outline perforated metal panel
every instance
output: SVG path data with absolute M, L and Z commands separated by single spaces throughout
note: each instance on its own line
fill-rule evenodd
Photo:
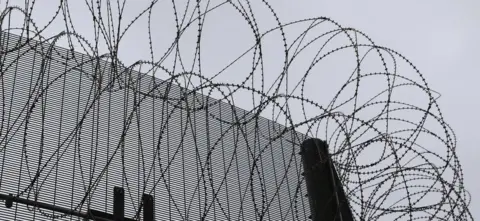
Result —
M 238 220 L 255 220 L 259 219 L 280 220 L 306 220 L 309 214 L 308 201 L 304 196 L 306 192 L 301 174 L 302 166 L 298 152 L 303 136 L 280 125 L 231 105 L 179 87 L 172 81 L 163 81 L 113 64 L 107 60 L 91 60 L 88 56 L 32 40 L 16 49 L 17 45 L 27 40 L 16 35 L 3 33 L 1 41 L 3 51 L 14 50 L 0 56 L 1 62 L 0 100 L 2 112 L 0 143 L 0 192 L 85 212 L 89 208 L 109 213 L 113 213 L 113 187 L 118 186 L 125 188 L 125 217 L 135 218 L 144 193 L 153 195 L 155 204 L 155 216 L 157 220 L 197 220 L 203 219 Z M 80 219 L 49 211 L 31 208 L 15 203 L 11 209 L 0 207 L 0 220 L 44 220 L 49 219 L 76 220 Z

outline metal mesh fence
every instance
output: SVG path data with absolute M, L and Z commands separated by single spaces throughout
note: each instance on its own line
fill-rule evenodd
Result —
M 156 216 L 158 220 L 225 219 L 255 220 L 262 216 L 270 220 L 293 219 L 306 219 L 309 214 L 308 202 L 305 197 L 305 188 L 300 179 L 302 171 L 298 145 L 304 136 L 278 124 L 231 105 L 182 88 L 171 82 L 166 82 L 138 72 L 114 66 L 111 61 L 98 59 L 44 43 L 23 39 L 13 34 L 3 33 L 2 42 L 4 50 L 26 44 L 15 52 L 2 57 L 2 93 L 3 115 L 0 162 L 2 166 L 0 192 L 81 211 L 90 208 L 111 213 L 113 208 L 113 186 L 119 186 L 125 189 L 125 216 L 133 218 L 138 216 L 142 193 L 154 195 Z M 31 208 L 17 203 L 11 210 L 1 210 L 0 219 L 4 220 L 12 218 L 22 220 L 60 218 L 63 214 Z M 64 220 L 77 219 L 64 216 Z

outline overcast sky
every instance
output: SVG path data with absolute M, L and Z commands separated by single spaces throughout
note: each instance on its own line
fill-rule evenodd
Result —
M 478 175 L 478 163 L 480 159 L 480 152 L 477 141 L 480 122 L 479 112 L 480 108 L 479 64 L 480 60 L 480 1 L 468 0 L 453 1 L 439 0 L 431 0 L 415 1 L 411 0 L 395 1 L 370 0 L 368 1 L 322 1 L 313 7 L 307 5 L 318 1 L 298 1 L 298 4 L 286 3 L 280 8 L 282 15 L 287 15 L 288 8 L 295 10 L 295 17 L 319 15 L 329 16 L 346 26 L 354 27 L 368 34 L 378 44 L 386 46 L 400 52 L 413 62 L 425 76 L 430 86 L 442 94 L 438 102 L 446 120 L 454 129 L 458 139 L 457 152 L 463 166 L 465 183 L 472 196 L 472 202 L 470 207 L 473 217 L 480 218 L 480 179 Z
M 438 101 L 446 121 L 453 127 L 457 136 L 457 153 L 463 166 L 465 183 L 472 196 L 472 202 L 470 207 L 473 217 L 480 218 L 480 179 L 478 173 L 480 154 L 478 143 L 480 100 L 479 72 L 480 54 L 480 1 L 470 0 L 449 1 L 445 0 L 426 0 L 418 1 L 414 0 L 392 1 L 377 0 L 357 1 L 315 1 L 301 0 L 299 1 L 278 1 L 278 12 L 285 20 L 306 17 L 324 16 L 332 18 L 344 26 L 353 27 L 366 33 L 378 44 L 397 50 L 413 62 L 425 76 L 431 88 L 441 93 L 441 97 Z
M 417 67 L 427 80 L 430 87 L 442 95 L 438 101 L 446 122 L 452 126 L 457 136 L 457 153 L 463 168 L 466 187 L 473 199 L 470 208 L 474 217 L 480 217 L 480 187 L 480 179 L 477 171 L 480 154 L 477 144 L 480 102 L 479 75 L 477 66 L 480 62 L 480 1 L 470 0 L 449 1 L 445 0 L 408 0 L 396 1 L 374 0 L 360 1 L 276 0 L 270 2 L 283 24 L 300 19 L 324 16 L 333 19 L 343 26 L 355 28 L 367 34 L 376 44 L 392 48 L 405 56 Z M 252 35 L 245 22 L 232 8 L 223 10 L 206 18 L 202 43 L 203 75 L 210 77 L 251 46 Z M 175 24 L 171 14 L 171 1 L 164 1 L 159 4 L 152 16 L 152 33 L 155 59 L 159 59 L 170 45 L 175 34 Z M 120 58 L 128 65 L 138 60 L 150 60 L 147 30 L 147 18 L 141 18 L 125 36 L 121 43 Z M 265 81 L 272 83 L 278 75 L 283 59 L 283 47 L 278 34 L 267 42 L 265 56 L 269 62 L 266 66 Z M 88 39 L 93 39 L 90 17 L 82 16 L 86 11 L 84 1 L 71 1 L 70 11 L 77 31 Z M 33 16 L 38 28 L 46 25 L 57 8 L 57 1 L 44 0 L 36 2 Z M 251 59 L 246 59 L 217 78 L 218 81 L 237 83 L 246 76 L 251 65 Z M 324 66 L 327 71 L 336 72 L 314 79 L 318 82 L 328 82 L 332 84 L 345 81 L 338 72 L 342 72 L 344 67 L 344 57 L 339 57 Z M 264 31 L 275 26 L 275 21 L 268 10 L 263 5 L 256 14 L 260 29 Z M 150 1 L 140 0 L 127 2 L 127 11 L 125 21 L 130 21 L 148 5 Z M 334 90 L 335 86 L 326 85 L 326 89 L 318 88 L 312 85 L 309 92 L 313 100 L 322 103 L 321 99 L 330 100 L 332 95 L 319 96 Z M 46 35 L 58 33 L 66 28 L 61 19 L 49 27 Z M 192 27 L 192 37 L 185 37 L 191 42 L 183 44 L 191 51 L 195 44 L 196 27 Z M 237 105 L 248 109 L 250 100 L 239 98 Z M 304 30 L 306 26 L 287 31 L 287 39 L 296 34 L 289 34 Z M 192 65 L 193 54 L 184 54 L 186 64 Z M 177 1 L 180 8 L 184 6 L 186 1 Z M 212 0 L 210 5 L 215 5 L 222 1 Z M 101 45 L 101 51 L 106 53 L 106 47 Z M 291 74 L 293 82 L 296 76 Z M 345 58 L 351 62 L 352 57 Z M 22 0 L 15 4 L 23 4 Z
M 427 0 L 417 1 L 413 0 L 393 1 L 374 0 L 360 1 L 315 1 L 284 1 L 277 7 L 280 15 L 293 19 L 302 17 L 325 16 L 333 18 L 344 26 L 354 27 L 368 34 L 377 44 L 386 46 L 400 52 L 413 62 L 425 76 L 431 88 L 441 93 L 441 97 L 438 101 L 446 121 L 453 127 L 457 136 L 457 153 L 463 166 L 465 183 L 472 196 L 472 202 L 470 207 L 473 217 L 480 218 L 480 179 L 478 173 L 480 154 L 478 142 L 480 99 L 479 73 L 480 53 L 480 1 L 470 0 L 449 1 L 445 0 Z

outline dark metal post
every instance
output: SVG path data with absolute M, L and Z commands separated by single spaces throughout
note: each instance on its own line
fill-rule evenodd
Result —
M 342 186 L 328 153 L 328 146 L 325 142 L 318 139 L 307 139 L 302 143 L 301 150 L 301 155 L 303 160 L 304 172 L 311 211 L 311 218 L 315 221 L 353 221 L 353 216 L 351 211 Z
M 124 192 L 123 188 L 119 187 L 114 187 L 114 201 L 113 216 L 115 221 L 124 221 Z
M 154 219 L 154 201 L 152 196 L 147 194 L 143 194 L 142 201 L 143 199 L 143 217 L 144 221 L 153 221 Z

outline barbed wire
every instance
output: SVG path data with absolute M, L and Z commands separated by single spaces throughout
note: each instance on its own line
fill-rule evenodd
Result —
M 456 138 L 452 129 L 444 120 L 437 102 L 439 93 L 429 88 L 426 79 L 411 61 L 393 49 L 378 45 L 363 32 L 342 26 L 331 18 L 319 17 L 284 23 L 269 1 L 150 1 L 88 1 L 82 2 L 85 12 L 78 18 L 93 22 L 93 32 L 87 32 L 74 22 L 73 15 L 79 6 L 67 1 L 45 2 L 29 0 L 22 7 L 6 0 L 0 18 L 2 30 L 0 59 L 2 104 L 0 192 L 8 191 L 19 197 L 46 201 L 80 211 L 93 207 L 111 208 L 109 190 L 112 185 L 120 185 L 126 189 L 126 207 L 131 206 L 135 219 L 140 217 L 141 201 L 136 197 L 144 193 L 155 194 L 157 215 L 165 219 L 286 219 L 305 220 L 310 214 L 298 146 L 308 137 L 321 138 L 329 144 L 329 150 L 350 204 L 355 220 L 474 220 L 468 209 L 470 197 L 464 187 L 462 169 L 456 153 Z M 215 72 L 205 62 L 221 58 L 207 56 L 205 36 L 221 34 L 210 32 L 208 24 L 219 22 L 209 17 L 222 12 L 236 15 L 251 31 L 251 36 L 242 38 L 250 43 L 245 49 L 240 43 L 231 44 L 231 50 L 243 49 L 240 54 Z M 121 61 L 131 53 L 123 49 L 126 35 L 147 35 L 148 41 L 133 41 L 133 47 L 147 46 L 149 59 L 130 59 L 130 66 Z M 157 37 L 152 34 L 158 23 L 173 25 L 174 29 L 164 30 L 174 37 L 164 50 L 156 50 Z M 61 219 L 71 217 L 29 206 L 27 213 L 18 208 L 9 215 Z M 165 7 L 171 14 L 170 21 L 151 19 Z M 53 14 L 41 13 L 42 25 L 37 25 L 35 16 L 47 6 Z M 127 21 L 127 13 L 136 3 L 142 8 Z M 219 17 L 236 28 L 239 24 L 223 14 Z M 138 24 L 146 25 L 147 31 L 136 33 L 134 27 Z M 321 94 L 324 88 L 336 90 L 331 96 Z M 354 68 L 344 76 L 340 75 L 348 64 Z M 333 65 L 333 69 L 318 71 L 324 65 Z M 237 103 L 252 106 L 244 109 L 236 108 Z M 340 54 L 342 63 L 330 62 Z M 273 38 L 278 40 L 272 47 Z

